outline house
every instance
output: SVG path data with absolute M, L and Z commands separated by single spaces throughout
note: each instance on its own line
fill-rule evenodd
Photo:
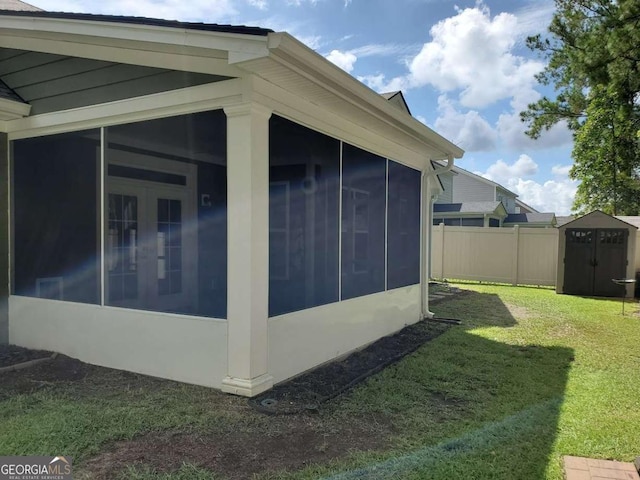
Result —
M 438 175 L 444 192 L 434 201 L 433 222 L 434 226 L 442 223 L 446 225 L 457 226 L 511 227 L 516 225 L 530 227 L 554 227 L 556 222 L 554 213 L 541 213 L 518 199 L 518 195 L 497 183 L 459 167 L 455 165 L 451 170 Z
M 11 174 L 0 176 L 0 269 L 7 273 L 0 282 L 0 342 L 56 351 L 94 364 L 218 388 L 234 394 L 253 396 L 284 380 L 351 351 L 429 315 L 427 287 L 430 198 L 442 192 L 436 175 L 452 167 L 462 150 L 289 35 L 255 27 L 180 22 L 145 18 L 44 12 L 16 8 L 0 12 L 0 169 Z M 2 0 L 4 9 L 21 4 L 15 0 Z M 433 166 L 431 161 L 446 160 L 446 165 Z

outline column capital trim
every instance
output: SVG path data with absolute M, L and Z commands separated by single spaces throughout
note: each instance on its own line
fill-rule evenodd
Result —
M 223 109 L 228 119 L 229 118 L 250 115 L 254 115 L 261 116 L 268 120 L 271 116 L 273 112 L 270 108 L 254 102 L 244 103 L 225 107 Z

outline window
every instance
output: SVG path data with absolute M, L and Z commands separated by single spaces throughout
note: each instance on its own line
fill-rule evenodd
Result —
M 385 287 L 385 261 L 386 159 L 347 144 L 343 144 L 342 219 L 342 299 L 346 299 L 383 291 Z
M 98 187 L 100 148 L 100 130 L 85 131 L 13 141 L 13 161 L 14 183 L 13 193 L 14 255 L 14 294 L 93 304 L 100 304 L 100 260 L 99 191 Z
M 270 118 L 269 197 L 269 314 L 273 316 L 338 301 L 339 187 L 340 141 L 334 139 L 277 116 Z
M 420 283 L 420 206 L 421 172 L 405 166 L 393 161 L 389 161 L 388 188 L 388 226 L 387 241 L 388 245 L 387 262 L 387 288 L 391 289 Z

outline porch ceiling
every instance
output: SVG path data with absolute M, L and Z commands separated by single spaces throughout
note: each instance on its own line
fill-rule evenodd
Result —
M 0 79 L 23 101 L 31 105 L 31 115 L 39 114 L 92 105 L 225 80 L 231 77 L 134 65 L 8 48 L 0 48 Z

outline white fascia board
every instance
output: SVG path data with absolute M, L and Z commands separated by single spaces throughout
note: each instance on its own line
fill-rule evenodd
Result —
M 253 101 L 269 108 L 277 115 L 319 132 L 419 170 L 425 169 L 431 163 L 427 161 L 428 150 L 416 151 L 392 139 L 375 134 L 363 126 L 352 122 L 336 114 L 305 99 L 296 96 L 276 85 L 256 76 L 252 76 L 244 79 L 246 101 Z
M 0 99 L 0 120 L 4 121 L 17 119 L 25 117 L 29 115 L 31 109 L 31 105 L 21 102 L 15 101 L 8 99 Z
M 386 122 L 392 128 L 399 129 L 440 153 L 442 159 L 452 154 L 454 158 L 461 158 L 464 153 L 462 149 L 426 126 L 411 116 L 400 111 L 377 93 L 287 33 L 270 33 L 268 44 L 272 58 L 276 59 L 284 66 L 294 71 L 326 89 L 347 102 Z
M 51 18 L 20 16 L 0 16 L 3 29 L 12 29 L 24 31 L 47 32 L 73 36 L 128 40 L 135 42 L 146 42 L 171 45 L 175 45 L 257 54 L 268 55 L 267 42 L 267 36 L 201 30 L 152 25 L 109 22 L 90 20 Z
M 232 60 L 266 57 L 268 53 L 266 36 L 235 34 L 178 28 L 79 20 L 18 17 L 4 17 L 0 16 L 2 27 L 0 42 L 3 47 L 88 58 L 99 60 L 161 68 L 236 77 L 242 75 L 243 71 L 230 64 Z
M 8 48 L 99 60 L 104 61 L 207 74 L 237 77 L 243 74 L 241 70 L 234 66 L 229 65 L 226 58 L 216 58 L 202 55 L 201 49 L 197 49 L 193 54 L 167 51 L 166 45 L 142 43 L 138 44 L 128 43 L 125 47 L 112 40 L 92 37 L 87 38 L 56 36 L 55 38 L 46 36 L 36 36 L 30 37 L 2 30 L 0 34 L 0 42 L 4 48 Z
M 232 79 L 224 81 L 158 93 L 96 105 L 37 115 L 11 121 L 0 121 L 0 131 L 8 133 L 10 140 L 71 131 L 133 122 L 216 109 L 238 104 L 243 101 L 243 87 L 241 79 Z

